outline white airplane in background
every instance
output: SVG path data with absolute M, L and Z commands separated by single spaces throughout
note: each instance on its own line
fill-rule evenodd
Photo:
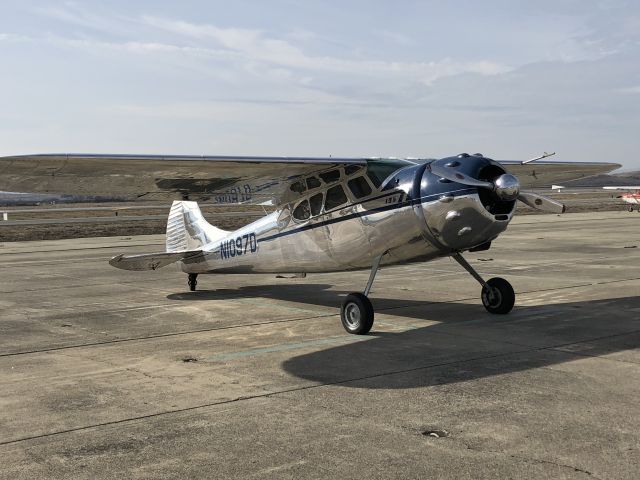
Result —
M 630 204 L 627 211 L 632 212 L 634 208 L 633 205 L 639 205 L 638 210 L 640 213 L 640 186 L 607 186 L 602 188 L 606 190 L 612 190 L 623 191 L 627 192 L 615 197 L 620 198 L 626 203 Z
M 109 264 L 125 270 L 153 270 L 177 262 L 188 276 L 189 289 L 195 290 L 198 274 L 255 273 L 309 273 L 372 269 L 364 290 L 349 294 L 342 303 L 341 320 L 348 333 L 366 334 L 373 326 L 374 312 L 368 296 L 379 266 L 424 261 L 451 256 L 481 284 L 481 301 L 489 313 L 507 314 L 516 301 L 512 286 L 502 278 L 483 279 L 463 257 L 462 252 L 487 250 L 513 219 L 517 199 L 533 208 L 561 214 L 565 206 L 553 200 L 521 190 L 521 186 L 532 188 L 612 171 L 620 166 L 612 163 L 535 162 L 551 154 L 525 161 L 495 161 L 480 154 L 463 154 L 438 160 L 428 159 L 242 157 L 111 155 L 32 155 L 0 158 L 0 190 L 93 195 L 134 196 L 141 199 L 181 197 L 172 204 L 168 219 L 165 251 L 140 255 L 116 255 Z M 208 224 L 196 203 L 197 198 L 225 205 L 270 203 L 276 211 L 231 233 Z

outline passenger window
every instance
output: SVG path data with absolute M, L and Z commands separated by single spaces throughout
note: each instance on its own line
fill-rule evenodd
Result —
M 311 214 L 313 216 L 319 215 L 321 213 L 323 201 L 323 195 L 322 193 L 318 193 L 310 198 L 309 200 L 310 204 Z
M 307 189 L 302 181 L 298 181 L 290 185 L 290 190 L 294 192 L 301 193 L 305 191 Z
M 293 217 L 298 220 L 304 220 L 309 219 L 310 215 L 309 203 L 306 199 L 296 206 L 293 212 Z
M 346 175 L 350 175 L 355 173 L 359 171 L 362 167 L 358 165 L 346 165 L 344 169 Z
M 308 177 L 306 181 L 308 189 L 313 189 L 321 186 L 321 182 L 315 177 Z
M 326 196 L 325 207 L 325 211 L 327 211 L 337 207 L 347 202 L 347 198 L 345 193 L 341 185 L 337 185 L 327 190 Z
M 331 170 L 331 171 L 320 173 L 319 175 L 325 183 L 332 183 L 338 181 L 340 178 L 340 171 L 338 170 Z
M 372 190 L 367 181 L 363 176 L 359 176 L 359 177 L 349 180 L 348 183 L 349 188 L 356 198 L 360 198 L 365 197 L 371 194 Z

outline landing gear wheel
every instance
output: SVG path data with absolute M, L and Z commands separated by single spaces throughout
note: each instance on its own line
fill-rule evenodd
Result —
M 510 283 L 504 279 L 496 277 L 497 278 L 492 278 L 487 281 L 487 286 L 483 287 L 481 297 L 483 304 L 488 312 L 495 314 L 508 314 L 512 309 L 515 302 L 515 293 Z
M 633 212 L 633 207 L 632 206 L 628 208 L 629 213 L 630 212 Z M 640 209 L 639 210 L 640 212 Z
M 190 291 L 196 291 L 197 281 L 197 274 L 189 274 L 188 277 L 188 284 Z
M 341 307 L 341 317 L 342 325 L 348 333 L 362 335 L 368 333 L 372 327 L 374 322 L 374 312 L 373 307 L 368 297 L 361 293 L 351 293 L 344 300 Z

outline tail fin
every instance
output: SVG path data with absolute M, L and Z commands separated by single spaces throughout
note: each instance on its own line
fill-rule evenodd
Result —
M 187 201 L 174 201 L 171 208 L 167 224 L 166 235 L 166 252 L 182 252 L 198 250 L 204 245 L 224 237 L 229 233 L 211 225 L 204 218 L 197 202 Z

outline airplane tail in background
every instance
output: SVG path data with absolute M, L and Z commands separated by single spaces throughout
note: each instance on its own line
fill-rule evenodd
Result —
M 172 253 L 199 250 L 203 246 L 213 241 L 221 239 L 230 233 L 220 229 L 208 223 L 203 216 L 197 202 L 189 201 L 174 201 L 171 208 L 168 219 L 166 233 L 166 251 Z

